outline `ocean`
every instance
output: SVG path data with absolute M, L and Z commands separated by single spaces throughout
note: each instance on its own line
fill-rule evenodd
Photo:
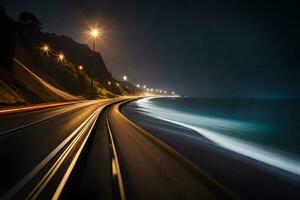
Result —
M 294 174 L 300 175 L 300 100 L 276 99 L 256 99 L 202 98 L 186 98 L 164 97 L 162 98 L 148 98 L 139 100 L 133 103 L 137 112 L 141 113 L 150 117 L 179 125 L 197 132 L 199 136 L 204 137 L 222 147 L 243 155 L 271 165 Z

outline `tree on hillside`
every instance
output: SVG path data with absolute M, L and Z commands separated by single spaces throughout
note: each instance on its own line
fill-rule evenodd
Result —
M 20 14 L 19 19 L 18 19 L 21 23 L 29 25 L 38 30 L 41 30 L 42 28 L 42 24 L 39 20 L 34 14 L 27 12 L 23 12 L 21 13 Z

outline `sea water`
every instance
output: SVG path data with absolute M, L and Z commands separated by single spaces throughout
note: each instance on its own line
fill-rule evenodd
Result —
M 222 147 L 263 162 L 298 175 L 300 175 L 300 136 L 299 132 L 300 128 L 300 100 L 274 99 L 240 99 L 218 98 L 173 98 L 150 98 L 142 99 L 136 102 L 137 109 L 144 114 L 155 118 L 177 124 L 194 130 L 211 141 Z

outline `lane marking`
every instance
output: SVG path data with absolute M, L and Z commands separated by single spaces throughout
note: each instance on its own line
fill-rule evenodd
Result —
M 14 128 L 1 132 L 0 133 L 0 137 L 7 134 L 17 131 L 21 129 L 23 129 L 37 124 L 42 122 L 56 118 L 61 116 L 65 114 L 67 114 L 73 111 L 75 111 L 86 106 L 88 106 L 94 103 L 95 102 L 85 102 L 87 103 L 83 103 L 75 106 L 79 106 L 80 107 L 76 107 L 71 110 L 66 111 L 62 113 L 57 114 L 49 117 L 47 117 L 43 119 L 33 122 Z
M 1 197 L 1 199 L 10 199 L 14 196 L 15 196 L 17 192 L 18 192 L 38 173 L 42 170 L 45 166 L 69 141 L 84 127 L 91 118 L 98 110 L 98 109 L 88 117 L 78 128 L 74 131 L 60 144 L 47 156 L 30 172 L 26 175 L 16 184 Z
M 5 135 L 28 127 L 33 126 L 39 123 L 56 118 L 61 116 L 65 114 L 67 114 L 73 111 L 75 111 L 86 106 L 88 106 L 95 103 L 93 100 L 93 102 L 89 102 L 81 103 L 77 105 L 72 104 L 72 105 L 69 106 L 75 106 L 75 108 L 71 108 L 71 110 L 66 111 L 62 113 L 57 114 L 37 121 L 22 125 L 21 125 L 18 127 L 14 128 L 4 131 L 0 132 L 0 137 Z
M 89 138 L 95 124 L 101 111 L 102 111 L 103 107 L 102 107 L 97 111 L 99 112 L 95 115 L 95 119 L 91 122 L 93 122 L 90 128 L 89 127 L 89 131 L 84 139 L 84 140 L 81 145 L 79 149 L 76 153 L 76 154 L 70 164 L 68 168 L 54 194 L 52 198 L 52 200 L 57 200 L 61 194 L 66 183 L 71 173 L 72 172 L 79 157 L 88 139 Z
M 126 200 L 126 196 L 124 186 L 121 172 L 120 168 L 119 159 L 117 155 L 117 153 L 114 141 L 111 130 L 108 120 L 107 113 L 106 116 L 106 122 L 109 134 L 109 137 L 111 146 L 112 156 L 112 172 L 113 177 L 117 177 L 118 186 L 121 200 Z
M 26 199 L 36 199 L 38 196 L 47 185 L 52 178 L 59 169 L 62 164 L 70 154 L 70 153 L 74 148 L 86 132 L 86 131 L 89 126 L 85 126 L 80 132 L 73 140 L 52 166 L 40 181 L 27 197 Z

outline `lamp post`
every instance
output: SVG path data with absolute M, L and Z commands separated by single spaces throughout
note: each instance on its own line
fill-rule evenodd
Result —
M 135 88 L 134 86 L 134 94 L 136 97 L 137 90 L 136 92 L 137 88 L 140 88 L 140 84 L 137 84 Z
M 93 43 L 92 45 L 93 45 L 93 58 L 95 61 L 95 55 L 96 57 L 95 50 L 95 42 L 96 40 L 99 36 L 99 30 L 96 28 L 94 28 L 90 30 L 90 35 L 92 39 Z M 93 97 L 94 93 L 93 95 L 94 91 L 94 82 L 95 72 L 95 68 L 94 66 L 92 70 L 91 83 L 91 97 Z

